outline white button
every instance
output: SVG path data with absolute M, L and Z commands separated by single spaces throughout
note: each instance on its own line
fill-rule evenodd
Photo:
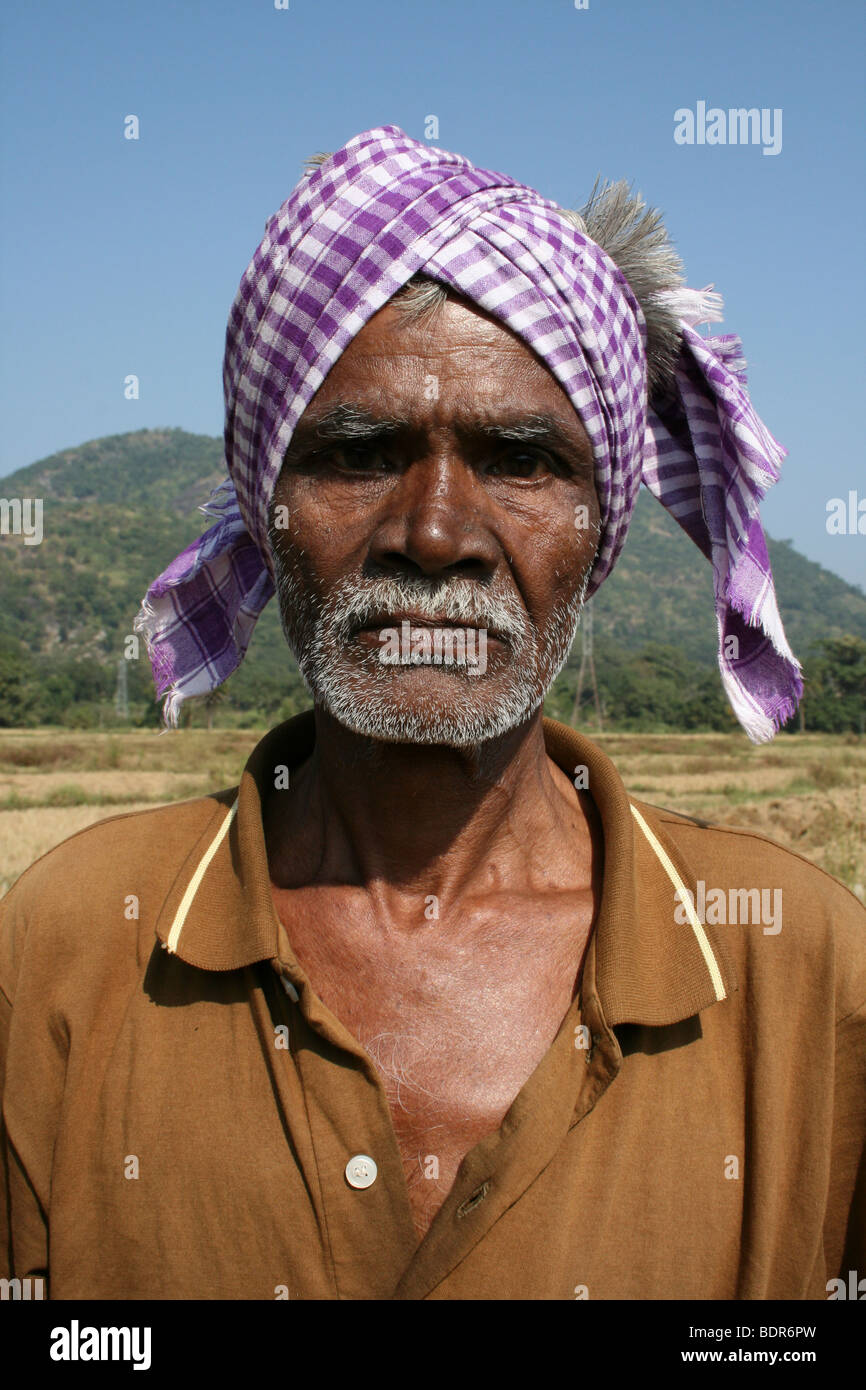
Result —
M 291 981 L 284 975 L 280 977 L 280 979 L 287 994 L 296 1004 L 299 1000 L 299 995 L 297 990 Z
M 364 1189 L 372 1185 L 377 1176 L 377 1166 L 372 1158 L 364 1154 L 357 1154 L 351 1158 L 346 1166 L 345 1173 L 348 1182 L 353 1188 Z

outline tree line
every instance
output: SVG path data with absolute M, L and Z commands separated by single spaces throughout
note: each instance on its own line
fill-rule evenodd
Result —
M 591 729 L 598 728 L 597 708 L 605 731 L 734 731 L 738 726 L 725 697 L 717 671 L 695 666 L 678 647 L 651 643 L 635 654 L 599 637 L 596 644 L 597 693 L 584 685 L 579 709 L 575 709 L 578 653 L 574 652 L 548 695 L 544 710 L 550 717 Z M 126 663 L 126 715 L 118 703 L 118 664 L 65 656 L 32 656 L 15 643 L 0 641 L 0 728 L 55 726 L 84 729 L 160 726 L 161 715 L 146 659 Z M 866 710 L 866 641 L 851 634 L 821 640 L 803 661 L 805 694 L 800 710 L 786 726 L 786 732 L 864 733 Z M 199 727 L 267 727 L 311 707 L 311 699 L 294 664 L 287 661 L 243 665 L 218 692 L 185 702 L 183 723 Z

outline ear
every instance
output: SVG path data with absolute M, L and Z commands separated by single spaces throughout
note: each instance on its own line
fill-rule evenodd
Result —
M 606 252 L 625 276 L 644 314 L 647 330 L 648 397 L 651 402 L 668 395 L 681 347 L 680 321 L 670 303 L 671 293 L 684 284 L 682 262 L 670 242 L 659 211 L 647 207 L 640 194 L 632 194 L 626 181 L 601 184 L 598 177 L 589 198 L 579 212 L 564 209 L 566 218 Z

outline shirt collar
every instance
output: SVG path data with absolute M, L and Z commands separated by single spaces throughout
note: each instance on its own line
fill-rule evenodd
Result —
M 691 1016 L 725 998 L 737 987 L 730 959 L 718 931 L 699 922 L 679 925 L 674 916 L 676 887 L 698 879 L 664 821 L 669 814 L 630 798 L 612 761 L 589 739 L 555 720 L 543 719 L 546 752 L 571 779 L 579 767 L 586 767 L 585 782 L 601 818 L 604 842 L 603 890 L 590 949 L 595 990 L 606 1022 L 667 1025 Z M 164 946 L 190 965 L 214 971 L 234 970 L 266 959 L 300 970 L 272 902 L 262 815 L 263 804 L 274 786 L 275 768 L 293 769 L 307 759 L 315 743 L 314 712 L 310 710 L 275 727 L 258 743 L 247 761 L 238 787 L 208 798 L 214 809 L 168 892 L 155 929 Z

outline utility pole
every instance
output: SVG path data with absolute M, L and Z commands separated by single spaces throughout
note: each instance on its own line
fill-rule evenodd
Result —
M 126 660 L 120 659 L 117 664 L 117 683 L 115 699 L 115 711 L 119 718 L 127 722 L 129 718 L 127 672 L 127 665 Z
M 581 617 L 581 661 L 579 669 L 577 686 L 570 724 L 577 728 L 585 673 L 588 669 L 591 678 L 599 732 L 603 730 L 603 721 L 593 653 L 593 611 L 590 604 L 584 604 Z

